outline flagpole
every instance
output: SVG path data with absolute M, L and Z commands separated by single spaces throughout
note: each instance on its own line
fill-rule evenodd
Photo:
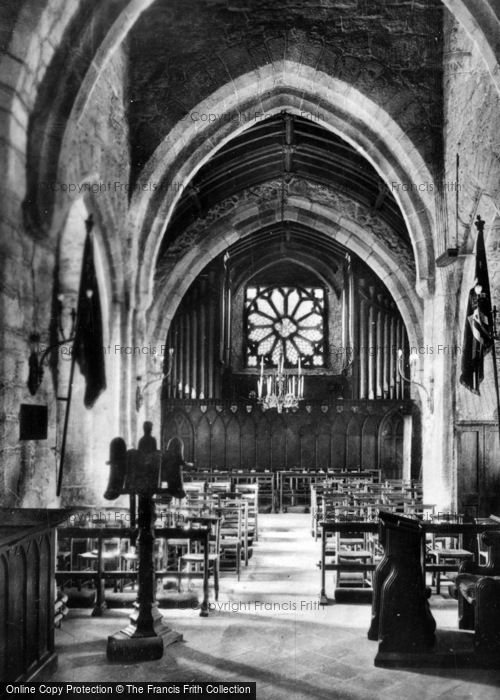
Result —
M 79 328 L 80 306 L 80 302 L 82 295 L 82 289 L 84 273 L 85 259 L 85 247 L 90 236 L 93 225 L 92 214 L 85 220 L 86 232 L 86 239 L 84 247 L 84 254 L 82 260 L 82 265 L 76 311 L 75 328 L 75 335 L 73 338 L 73 345 L 72 349 L 68 392 L 66 397 L 58 397 L 58 400 L 66 401 L 66 407 L 64 421 L 59 464 L 59 468 L 57 480 L 56 495 L 59 498 L 62 488 L 62 482 L 64 467 L 69 419 L 72 396 L 74 374 L 76 359 L 75 338 Z
M 493 370 L 496 396 L 497 414 L 497 422 L 499 438 L 500 443 L 500 399 L 498 371 L 496 356 L 496 347 L 495 343 L 496 337 L 496 319 L 493 313 L 493 307 L 491 301 L 491 290 L 489 282 L 489 276 L 484 241 L 484 227 L 485 223 L 478 214 L 475 223 L 481 243 L 481 253 L 484 258 L 485 276 L 487 283 L 487 290 L 489 309 L 489 320 L 491 323 L 491 350 L 493 365 Z
M 56 496 L 60 497 L 62 486 L 62 482 L 64 463 L 68 428 L 73 384 L 74 374 L 76 359 L 75 360 L 76 353 L 73 345 L 72 352 L 69 380 L 69 386 L 67 396 L 64 398 L 58 398 L 66 402 L 66 406 L 61 447 L 58 476 L 57 485 Z

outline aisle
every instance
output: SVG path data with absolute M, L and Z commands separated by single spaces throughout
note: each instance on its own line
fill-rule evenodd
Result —
M 211 597 L 210 618 L 200 618 L 197 610 L 170 609 L 162 611 L 171 626 L 184 635 L 184 642 L 170 646 L 160 661 L 138 664 L 108 664 L 105 655 L 107 635 L 123 627 L 127 620 L 127 611 L 110 610 L 101 618 L 91 618 L 88 610 L 72 611 L 57 635 L 60 668 L 50 680 L 79 681 L 257 681 L 257 700 L 323 699 L 334 700 L 433 700 L 440 698 L 493 700 L 497 698 L 500 672 L 437 670 L 390 671 L 374 668 L 373 661 L 378 646 L 365 638 L 371 613 L 369 605 L 319 605 L 320 571 L 316 566 L 321 545 L 310 536 L 310 516 L 303 514 L 268 514 L 260 516 L 260 538 L 247 568 L 243 566 L 240 583 L 229 573 L 222 576 L 219 605 L 214 605 Z M 444 600 L 434 612 L 439 626 L 456 626 L 456 605 Z M 332 594 L 331 576 L 327 593 Z

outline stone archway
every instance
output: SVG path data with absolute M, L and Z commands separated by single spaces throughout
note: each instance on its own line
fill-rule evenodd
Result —
M 336 210 L 295 196 L 284 212 L 286 219 L 293 221 L 300 219 L 312 229 L 330 237 L 361 257 L 373 270 L 386 285 L 406 322 L 410 344 L 421 344 L 423 338 L 421 301 L 411 287 L 412 271 L 403 267 L 374 237 L 368 237 L 365 229 Z M 221 253 L 231 244 L 270 223 L 279 223 L 281 213 L 278 207 L 266 209 L 259 215 L 253 202 L 248 202 L 214 223 L 198 246 L 191 241 L 186 252 L 162 278 L 162 287 L 148 313 L 148 335 L 156 345 L 163 343 L 177 306 L 191 284 L 207 263 Z
M 284 110 L 299 114 L 304 112 L 315 113 L 321 108 L 320 123 L 346 140 L 365 156 L 387 184 L 432 183 L 433 178 L 417 149 L 391 117 L 352 86 L 306 66 L 283 60 L 280 65 L 266 66 L 251 74 L 245 75 L 222 88 L 195 109 L 200 113 L 222 114 L 244 110 L 263 111 L 268 116 Z M 201 166 L 223 145 L 246 128 L 227 121 L 222 125 L 208 121 L 186 125 L 183 120 L 170 132 L 143 170 L 132 199 L 129 217 L 129 230 L 134 243 L 134 251 L 141 250 L 144 262 L 136 281 L 137 306 L 145 309 L 151 304 L 154 267 L 163 234 L 181 191 L 172 184 L 186 185 Z M 417 286 L 421 295 L 433 288 L 434 254 L 433 232 L 437 227 L 434 196 L 410 187 L 394 187 L 393 192 L 404 216 L 411 239 L 417 270 Z M 158 183 L 153 191 L 148 184 Z
M 497 90 L 500 94 L 500 68 L 499 63 L 500 41 L 500 10 L 495 0 L 442 0 L 442 2 L 464 28 L 468 35 L 475 43 L 486 65 Z

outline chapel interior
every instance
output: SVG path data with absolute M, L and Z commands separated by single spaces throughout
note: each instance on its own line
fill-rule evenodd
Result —
M 494 698 L 500 685 L 500 455 L 496 312 L 500 296 L 500 3 L 490 0 L 4 0 L 0 6 L 0 252 L 0 681 L 256 681 L 258 698 Z M 136 608 L 150 613 L 159 655 L 135 647 L 123 632 Z M 184 483 L 174 488 L 167 471 L 174 437 L 181 447 Z

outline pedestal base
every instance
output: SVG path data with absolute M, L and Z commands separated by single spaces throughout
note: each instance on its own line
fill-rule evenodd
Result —
M 154 636 L 133 636 L 135 629 L 130 626 L 108 637 L 107 648 L 107 656 L 108 660 L 121 662 L 132 661 L 147 661 L 160 659 L 163 654 L 164 647 L 183 640 L 183 636 L 163 623 L 154 627 L 157 634 Z

